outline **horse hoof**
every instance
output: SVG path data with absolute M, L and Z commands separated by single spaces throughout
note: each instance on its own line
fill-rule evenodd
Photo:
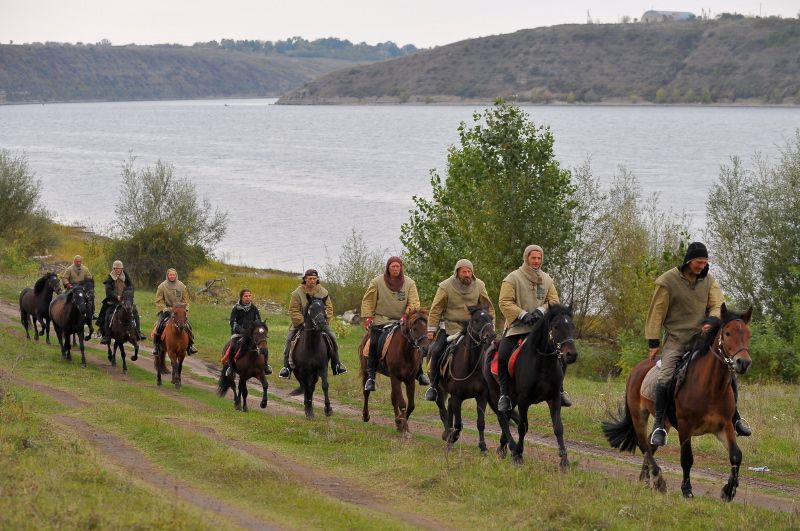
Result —
M 86 367 L 87 369 L 87 365 L 86 363 L 82 363 L 81 366 L 81 367 L 85 369 Z
M 127 374 L 128 372 L 127 368 L 123 368 L 123 374 Z
M 328 417 L 332 416 L 333 412 L 332 408 L 328 407 L 326 407 L 324 413 L 325 411 L 325 415 Z
M 181 383 L 176 383 L 175 386 L 175 387 L 178 391 L 181 387 Z
M 449 430 L 444 430 L 442 433 L 441 437 L 443 441 L 447 442 L 449 437 Z
M 507 456 L 507 451 L 506 447 L 499 447 L 496 449 L 496 453 L 500 458 L 505 459 Z
M 408 431 L 404 431 L 403 434 L 403 438 L 408 439 L 410 439 L 414 436 Z
M 138 360 L 138 355 L 139 354 L 135 353 L 131 356 L 131 361 L 135 362 L 136 361 Z
M 247 413 L 249 410 L 247 406 L 245 404 L 242 408 L 242 411 L 245 413 Z
M 263 400 L 260 404 L 260 408 L 263 409 L 265 409 L 267 406 L 267 400 Z
M 488 455 L 488 449 L 485 447 L 479 447 L 481 456 L 485 457 L 486 456 Z
M 692 492 L 690 489 L 689 491 L 685 491 L 682 493 L 684 498 L 689 499 L 693 498 L 694 497 Z M 724 497 L 723 498 L 724 500 Z
M 157 384 L 158 386 L 162 386 L 162 382 L 160 381 L 158 381 Z
M 519 466 L 523 464 L 523 456 L 519 454 L 517 454 L 513 456 L 513 464 Z
M 235 406 L 234 406 L 236 411 L 241 411 L 242 409 L 242 408 L 240 404 L 235 404 Z
M 367 414 L 368 415 L 362 415 L 362 421 L 365 422 L 369 422 L 370 418 L 371 417 Z
M 313 412 L 306 412 L 305 417 L 306 415 L 306 419 L 311 420 L 313 420 L 315 417 Z
M 565 472 L 569 471 L 570 467 L 569 461 L 565 458 L 566 459 L 562 459 L 559 465 L 560 469 L 561 472 Z
M 656 479 L 654 483 L 654 487 L 658 492 L 665 493 L 666 491 L 666 482 L 663 478 L 663 477 L 659 475 L 657 479 Z M 689 490 L 689 494 L 691 495 L 691 490 Z

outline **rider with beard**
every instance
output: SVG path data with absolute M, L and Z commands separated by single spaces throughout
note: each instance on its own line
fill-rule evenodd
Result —
M 461 259 L 456 263 L 453 275 L 440 283 L 433 300 L 428 319 L 428 339 L 432 341 L 429 350 L 429 374 L 431 383 L 425 394 L 425 399 L 429 401 L 435 401 L 438 395 L 439 367 L 447 342 L 447 337 L 460 333 L 462 329 L 462 323 L 470 321 L 469 306 L 488 305 L 488 310 L 494 319 L 495 312 L 483 281 L 473 275 L 473 265 L 468 259 Z

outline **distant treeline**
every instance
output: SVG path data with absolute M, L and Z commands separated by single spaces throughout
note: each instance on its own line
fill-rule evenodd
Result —
M 192 46 L 196 48 L 215 48 L 238 51 L 271 54 L 279 54 L 296 57 L 315 58 L 333 58 L 354 61 L 378 61 L 405 56 L 417 52 L 417 48 L 412 43 L 401 47 L 391 41 L 370 45 L 364 42 L 353 44 L 350 40 L 331 37 L 310 41 L 298 36 L 294 36 L 285 40 L 272 41 L 223 39 L 219 41 L 197 42 Z

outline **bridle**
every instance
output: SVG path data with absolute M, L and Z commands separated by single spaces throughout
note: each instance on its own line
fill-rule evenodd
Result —
M 744 319 L 738 318 L 727 322 L 722 326 L 717 334 L 716 344 L 711 349 L 713 354 L 731 373 L 735 372 L 735 357 L 742 352 L 747 352 L 749 356 L 749 346 L 742 346 L 731 355 L 729 354 L 727 349 L 723 340 L 723 332 L 726 326 L 736 321 L 740 321 L 744 323 Z
M 488 320 L 479 330 L 476 338 L 471 326 L 471 321 L 466 330 L 467 337 L 471 340 L 473 344 L 469 349 L 479 348 L 488 340 L 494 340 L 496 336 L 492 319 Z M 461 378 L 454 376 L 452 371 L 453 367 L 453 363 L 449 363 L 448 371 L 449 377 L 454 381 L 459 382 L 469 380 L 481 365 L 482 360 L 482 356 L 479 355 L 475 365 L 466 377 Z M 481 310 L 481 316 L 486 315 L 485 311 Z M 485 333 L 488 327 L 490 333 Z
M 413 325 L 422 318 L 419 313 L 414 313 L 405 323 L 401 324 L 400 330 L 402 335 L 407 339 L 407 341 L 413 345 L 415 349 L 421 352 L 423 348 L 420 344 L 422 341 L 427 340 L 427 331 L 424 331 L 420 336 L 416 337 L 412 336 L 413 330 Z
M 550 324 L 548 334 L 548 340 L 547 345 L 553 344 L 555 349 L 551 352 L 542 352 L 537 350 L 537 354 L 543 356 L 554 356 L 563 357 L 564 355 L 561 350 L 564 345 L 571 343 L 575 346 L 575 341 L 573 337 L 569 336 L 566 338 L 559 341 L 555 341 L 554 338 L 553 330 L 559 318 L 563 317 L 565 325 L 569 325 L 571 322 L 567 315 L 563 315 L 555 318 Z
M 321 299 L 314 298 L 314 299 L 310 301 L 306 308 L 306 321 L 310 321 L 310 326 L 305 327 L 310 330 L 323 330 L 325 326 L 325 306 Z M 322 307 L 322 311 L 311 314 L 312 305 L 317 305 Z

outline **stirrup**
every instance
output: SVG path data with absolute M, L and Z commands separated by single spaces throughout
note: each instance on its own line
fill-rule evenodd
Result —
M 265 374 L 267 375 L 271 375 L 273 372 L 273 370 L 271 366 L 267 363 L 265 365 Z
M 660 427 L 655 427 L 652 433 L 650 440 L 650 444 L 654 446 L 662 446 L 666 445 L 667 439 L 667 432 L 664 428 Z
M 289 378 L 291 374 L 291 370 L 288 366 L 284 366 L 279 373 L 279 377 L 284 379 L 288 379 Z
M 193 344 L 189 346 L 188 351 L 188 355 L 192 355 L 198 353 L 198 351 L 196 347 Z
M 509 411 L 513 408 L 511 408 L 510 398 L 506 395 L 501 395 L 498 401 L 498 411 Z
M 747 422 L 744 418 L 739 418 L 734 425 L 737 436 L 741 436 L 746 437 L 752 435 L 752 430 Z
M 436 401 L 438 397 L 438 395 L 437 390 L 432 386 L 431 385 L 426 391 L 424 399 L 427 401 Z
M 420 385 L 430 385 L 430 381 L 427 376 L 424 372 L 420 371 L 420 372 L 417 377 L 417 381 L 418 381 Z
M 343 374 L 347 372 L 347 370 L 343 365 L 339 364 L 337 364 L 332 371 L 334 376 L 338 375 Z
M 364 391 L 375 391 L 376 389 L 376 385 L 375 380 L 372 376 L 366 380 L 364 387 Z
M 228 363 L 226 368 L 225 371 L 225 377 L 229 377 L 233 371 L 233 365 L 230 363 Z
M 571 407 L 573 403 L 572 402 L 569 396 L 566 391 L 561 391 L 561 403 L 562 407 Z

